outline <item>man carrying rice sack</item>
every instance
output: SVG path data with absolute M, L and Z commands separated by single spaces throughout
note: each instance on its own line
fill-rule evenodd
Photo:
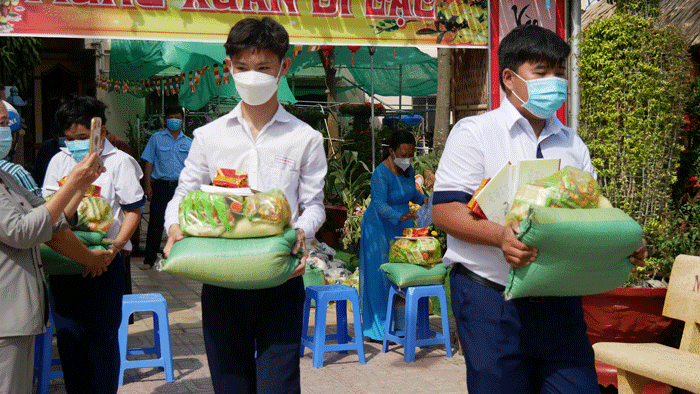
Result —
M 125 284 L 125 262 L 121 250 L 131 251 L 130 239 L 140 221 L 141 209 L 146 200 L 139 182 L 143 172 L 133 157 L 115 148 L 106 138 L 106 105 L 92 96 L 72 96 L 62 100 L 55 116 L 58 128 L 66 138 L 66 146 L 50 160 L 45 177 L 42 190 L 44 197 L 50 196 L 58 189 L 62 179 L 89 152 L 91 120 L 96 116 L 102 119 L 102 127 L 97 150 L 102 158 L 106 171 L 93 184 L 100 189 L 97 193 L 109 203 L 114 219 L 105 237 L 116 256 L 105 273 L 97 278 L 83 278 L 79 275 L 50 275 L 51 308 L 56 326 L 58 346 L 67 391 L 73 393 L 116 393 L 118 388 L 119 366 L 119 351 L 117 331 L 121 322 L 122 300 Z M 79 200 L 65 209 L 66 217 L 73 217 L 78 209 Z M 95 216 L 99 224 L 107 211 L 95 206 Z M 94 231 L 101 228 L 88 225 L 84 230 Z
M 293 255 L 300 250 L 307 237 L 313 237 L 325 219 L 322 190 L 327 169 L 321 134 L 285 111 L 277 100 L 277 90 L 280 77 L 287 74 L 292 60 L 285 57 L 289 44 L 288 34 L 282 26 L 268 17 L 262 19 L 246 18 L 236 23 L 230 31 L 225 47 L 228 57 L 224 60 L 232 73 L 236 89 L 242 100 L 231 112 L 194 131 L 194 138 L 174 195 L 166 210 L 165 226 L 169 236 L 164 252 L 168 257 L 174 243 L 185 238 L 179 224 L 178 209 L 183 196 L 213 182 L 218 168 L 234 169 L 248 173 L 248 183 L 251 189 L 264 192 L 276 188 L 283 192 L 291 208 L 291 225 L 296 229 L 297 241 L 292 250 Z M 302 276 L 305 271 L 306 252 L 303 257 L 289 280 L 278 286 L 259 289 L 234 289 L 204 284 L 202 290 L 203 335 L 214 390 L 218 393 L 300 393 L 300 369 L 299 364 L 303 309 L 305 296 Z
M 599 393 L 592 348 L 587 336 L 580 297 L 525 297 L 506 300 L 503 294 L 510 267 L 527 266 L 537 258 L 538 250 L 519 241 L 515 234 L 520 232 L 518 221 L 512 221 L 504 226 L 477 216 L 466 205 L 484 179 L 493 177 L 505 163 L 539 158 L 560 159 L 562 167 L 571 166 L 595 175 L 587 147 L 575 131 L 563 125 L 554 114 L 564 103 L 567 93 L 566 60 L 570 52 L 570 46 L 553 32 L 536 25 L 525 25 L 516 28 L 503 39 L 498 49 L 501 86 L 507 94 L 499 108 L 481 115 L 463 119 L 456 124 L 450 133 L 436 173 L 433 213 L 434 224 L 448 233 L 447 248 L 443 261 L 453 267 L 450 273 L 452 305 L 467 368 L 467 386 L 470 394 L 491 393 Z M 647 253 L 643 245 L 628 258 L 632 264 L 642 265 Z

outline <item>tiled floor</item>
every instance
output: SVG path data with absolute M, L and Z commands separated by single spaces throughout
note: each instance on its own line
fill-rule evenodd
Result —
M 303 393 L 422 393 L 466 393 L 464 357 L 456 353 L 456 343 L 453 338 L 453 358 L 446 358 L 444 346 L 437 345 L 416 350 L 416 361 L 407 364 L 403 359 L 403 347 L 391 344 L 387 353 L 381 353 L 381 344 L 365 342 L 366 364 L 359 364 L 356 352 L 351 351 L 347 354 L 331 352 L 325 354 L 323 367 L 317 369 L 312 367 L 312 351 L 307 349 L 301 361 L 301 380 Z M 138 270 L 143 260 L 135 257 L 132 261 L 132 276 L 134 293 L 161 293 L 168 302 L 175 381 L 166 384 L 163 369 L 134 369 L 125 371 L 124 385 L 119 388 L 119 394 L 162 393 L 213 393 L 201 330 L 200 283 L 179 278 L 163 272 Z M 129 330 L 129 347 L 153 346 L 152 317 L 149 313 L 137 315 Z M 50 388 L 50 393 L 66 393 L 62 380 L 52 380 Z M 328 308 L 328 325 L 331 330 L 335 328 L 335 310 Z M 430 324 L 439 326 L 439 317 L 433 316 Z M 54 358 L 57 356 L 54 339 Z M 352 314 L 348 314 L 349 320 L 352 321 Z

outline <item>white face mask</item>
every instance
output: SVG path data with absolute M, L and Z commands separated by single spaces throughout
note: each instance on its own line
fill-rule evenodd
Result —
M 277 77 L 256 71 L 246 71 L 233 74 L 233 77 L 236 89 L 244 102 L 253 106 L 261 105 L 269 101 L 278 89 L 278 84 L 282 68 L 281 64 Z
M 404 171 L 406 171 L 411 164 L 412 159 L 410 158 L 398 158 L 397 159 L 395 155 L 393 156 L 394 162 L 395 164 Z

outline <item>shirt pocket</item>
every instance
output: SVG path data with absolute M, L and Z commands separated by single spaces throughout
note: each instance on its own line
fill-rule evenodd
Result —
M 180 165 L 183 165 L 188 155 L 190 148 L 190 144 L 188 143 L 181 143 L 176 146 L 176 155 Z
M 274 163 L 272 167 L 270 168 L 266 184 L 268 190 L 274 188 L 281 189 L 286 195 L 288 191 L 296 190 L 299 182 L 300 171 L 291 166 L 278 163 Z

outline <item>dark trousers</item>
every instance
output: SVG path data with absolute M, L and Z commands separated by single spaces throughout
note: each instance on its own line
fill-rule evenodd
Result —
M 523 298 L 505 301 L 502 293 L 466 278 L 452 269 L 450 273 L 452 306 L 467 368 L 467 386 L 469 394 L 496 393 L 510 394 L 549 393 L 582 394 L 599 393 L 592 346 L 588 340 L 580 297 L 552 297 L 543 299 Z
M 164 216 L 167 205 L 172 198 L 177 186 L 177 181 L 167 181 L 155 179 L 152 182 L 152 188 L 153 194 L 150 203 L 146 245 L 145 251 L 144 264 L 153 265 L 155 262 L 160 248 L 164 226 Z
M 204 284 L 202 290 L 202 315 L 204 340 L 213 387 L 216 393 L 259 393 L 263 394 L 285 393 L 300 393 L 300 369 L 299 365 L 304 297 L 303 277 L 296 277 L 275 288 L 252 290 L 235 290 Z
M 122 297 L 125 276 L 124 261 L 121 254 L 117 254 L 105 273 L 96 278 L 84 277 L 80 275 L 53 275 L 49 277 L 53 318 L 56 326 L 58 347 L 67 393 L 116 393 L 118 388 L 118 379 L 120 363 L 118 340 L 118 329 L 121 321 L 122 305 Z

